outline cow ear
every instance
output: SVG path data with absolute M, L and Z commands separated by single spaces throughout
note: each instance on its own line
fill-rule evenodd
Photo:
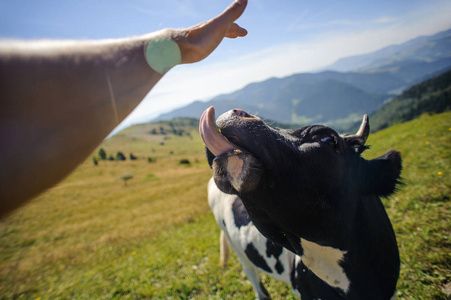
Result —
M 361 138 L 353 136 L 345 136 L 343 138 L 346 143 L 355 153 L 360 154 L 364 152 L 366 150 L 370 148 L 369 146 L 365 145 L 365 143 L 366 141 L 361 139 Z
M 362 177 L 364 178 L 364 182 L 363 186 L 366 192 L 372 194 L 376 194 L 380 196 L 386 197 L 393 193 L 396 189 L 397 184 L 401 184 L 400 176 L 402 168 L 402 161 L 400 152 L 394 150 L 390 150 L 381 157 L 368 161 L 367 169 L 364 172 L 369 175 Z

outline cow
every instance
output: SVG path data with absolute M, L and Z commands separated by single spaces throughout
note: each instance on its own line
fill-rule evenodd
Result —
M 258 300 L 271 299 L 260 278 L 260 271 L 278 280 L 288 283 L 293 287 L 292 279 L 295 274 L 295 265 L 299 258 L 297 255 L 270 240 L 263 236 L 253 224 L 248 215 L 241 200 L 238 196 L 223 193 L 215 184 L 212 177 L 208 184 L 208 202 L 217 223 L 221 229 L 220 240 L 220 263 L 221 267 L 226 268 L 229 256 L 229 247 L 233 249 L 241 264 L 244 272 L 252 284 Z M 299 292 L 293 288 L 293 293 L 300 298 Z
M 262 120 L 239 109 L 235 109 L 221 115 L 215 123 L 215 109 L 211 106 L 203 114 L 200 121 L 200 132 L 206 147 L 208 161 L 212 169 L 214 181 L 218 188 L 225 193 L 239 196 L 252 222 L 265 237 L 302 257 L 296 267 L 294 288 L 299 291 L 302 299 L 394 299 L 400 267 L 398 247 L 393 229 L 380 197 L 387 197 L 393 193 L 399 183 L 402 166 L 401 155 L 398 151 L 390 150 L 379 158 L 367 160 L 360 155 L 369 147 L 365 145 L 369 134 L 369 122 L 366 114 L 356 135 L 343 136 L 327 126 L 313 125 L 294 130 L 281 129 L 269 126 Z

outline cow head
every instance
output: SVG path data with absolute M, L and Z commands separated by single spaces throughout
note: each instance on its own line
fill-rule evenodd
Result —
M 401 160 L 399 152 L 392 150 L 381 157 L 373 160 L 365 160 L 360 155 L 367 147 L 365 143 L 369 133 L 368 117 L 364 117 L 360 130 L 355 135 L 342 136 L 329 127 L 316 125 L 304 127 L 297 130 L 288 130 L 271 127 L 258 118 L 238 109 L 230 111 L 220 116 L 215 123 L 214 107 L 209 107 L 201 117 L 200 132 L 207 149 L 207 157 L 212 168 L 215 182 L 222 192 L 239 195 L 254 223 L 265 236 L 300 254 L 302 250 L 297 248 L 299 237 L 324 245 L 345 249 L 352 234 L 349 229 L 353 227 L 360 208 L 368 197 L 387 196 L 393 192 L 401 171 Z

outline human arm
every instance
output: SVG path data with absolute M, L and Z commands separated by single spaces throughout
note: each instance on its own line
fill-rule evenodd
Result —
M 149 41 L 160 38 L 167 38 L 176 42 L 180 50 L 182 63 L 194 63 L 207 57 L 219 44 L 224 37 L 244 36 L 247 32 L 233 22 L 243 13 L 247 1 L 235 2 L 220 15 L 208 21 L 186 29 L 175 30 L 171 29 L 133 38 L 100 41 L 74 42 L 25 42 L 3 45 L 0 49 L 0 217 L 6 214 L 61 180 L 85 160 L 112 130 L 134 109 L 151 89 L 163 76 L 148 66 L 144 54 L 144 50 Z

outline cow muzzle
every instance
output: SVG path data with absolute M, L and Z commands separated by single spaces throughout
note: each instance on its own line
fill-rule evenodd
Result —
M 239 137 L 229 136 L 229 139 L 221 133 L 215 121 L 215 111 L 213 105 L 202 114 L 200 121 L 199 130 L 206 147 L 215 157 L 212 164 L 213 176 L 216 184 L 223 192 L 235 194 L 239 192 L 247 192 L 255 189 L 260 181 L 262 173 L 261 163 L 250 153 L 230 140 L 239 140 Z M 217 121 L 226 127 L 231 119 L 236 121 L 236 118 L 243 119 L 249 119 L 256 118 L 239 109 L 234 109 L 222 115 Z

